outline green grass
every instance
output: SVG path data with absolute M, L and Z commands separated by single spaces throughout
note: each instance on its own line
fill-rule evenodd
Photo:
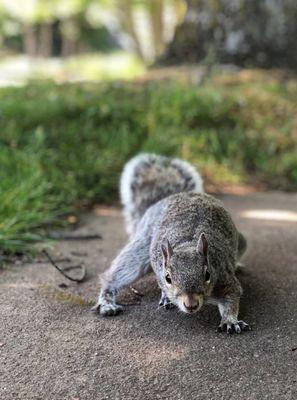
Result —
M 60 215 L 71 207 L 98 202 L 110 203 L 116 200 L 119 175 L 126 160 L 140 151 L 152 151 L 168 155 L 177 155 L 192 162 L 214 183 L 234 183 L 258 180 L 265 182 L 271 187 L 289 189 L 297 187 L 297 148 L 296 139 L 297 123 L 296 119 L 297 89 L 296 81 L 281 83 L 276 79 L 266 81 L 262 76 L 247 80 L 240 77 L 226 79 L 216 77 L 199 88 L 180 83 L 139 83 L 71 84 L 58 86 L 52 83 L 33 83 L 21 88 L 1 88 L 0 93 L 0 252 L 22 252 L 32 249 L 32 245 L 44 239 L 42 228 L 46 224 L 56 223 Z
M 0 228 L 0 249 L 14 252 L 31 249 L 31 245 L 42 240 L 42 236 L 35 232 L 45 223 L 54 223 L 57 215 L 56 208 L 58 198 L 49 194 L 50 184 L 45 180 L 40 167 L 39 159 L 30 151 L 13 149 L 2 147 L 0 153 L 0 163 L 1 167 L 0 174 L 1 199 L 0 204 L 0 213 L 1 217 Z

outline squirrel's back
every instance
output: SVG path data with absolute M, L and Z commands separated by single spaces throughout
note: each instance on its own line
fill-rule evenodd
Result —
M 185 192 L 190 192 L 203 193 L 203 182 L 200 175 L 191 164 L 185 161 L 175 158 L 174 159 L 154 154 L 140 154 L 129 161 L 125 166 L 121 177 L 120 188 L 121 201 L 124 207 L 124 213 L 126 220 L 128 233 L 133 234 L 139 221 L 147 209 L 152 205 L 162 199 L 176 193 Z

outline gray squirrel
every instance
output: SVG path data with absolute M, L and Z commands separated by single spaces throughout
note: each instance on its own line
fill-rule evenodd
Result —
M 104 316 L 113 316 L 123 311 L 123 307 L 116 303 L 115 297 L 122 288 L 131 284 L 153 268 L 161 291 L 160 307 L 165 308 L 177 307 L 183 312 L 192 314 L 200 310 L 204 303 L 217 305 L 222 319 L 217 330 L 238 333 L 249 330 L 248 324 L 238 318 L 240 297 L 242 293 L 242 288 L 235 274 L 237 263 L 246 248 L 246 240 L 237 230 L 230 216 L 220 201 L 203 192 L 203 182 L 199 174 L 192 165 L 179 159 L 173 159 L 153 154 L 140 154 L 126 164 L 121 178 L 120 191 L 128 233 L 130 237 L 127 244 L 113 261 L 110 267 L 102 276 L 102 284 L 97 303 L 92 309 Z

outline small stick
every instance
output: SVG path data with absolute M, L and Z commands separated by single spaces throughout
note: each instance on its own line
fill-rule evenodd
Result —
M 128 303 L 124 302 L 118 303 L 119 305 L 126 306 L 137 306 L 141 305 L 141 301 L 137 301 L 139 302 L 126 302 Z
M 22 261 L 22 263 L 27 264 L 37 264 L 48 263 L 51 261 L 47 260 L 24 260 L 26 261 Z M 69 262 L 72 260 L 69 258 L 62 258 L 58 259 L 55 259 L 54 262 Z
M 84 257 L 88 255 L 88 253 L 86 253 L 75 251 L 71 251 L 71 253 L 73 256 Z
M 63 276 L 72 281 L 78 282 L 82 282 L 84 279 L 86 274 L 86 270 L 84 266 L 82 264 L 80 267 L 82 271 L 82 273 L 81 277 L 77 278 L 73 278 L 73 277 L 67 275 L 64 270 L 60 268 L 46 250 L 43 250 L 43 252 L 46 256 L 50 262 Z M 78 268 L 78 266 L 74 266 L 71 268 L 72 267 L 67 267 L 67 270 L 72 269 Z
M 80 234 L 75 234 L 59 232 L 52 232 L 47 236 L 51 239 L 58 240 L 87 240 L 102 239 L 102 236 L 98 234 L 84 234 L 86 235 Z

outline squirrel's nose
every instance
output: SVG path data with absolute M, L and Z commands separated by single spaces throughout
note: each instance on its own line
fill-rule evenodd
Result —
M 191 312 L 196 311 L 198 307 L 198 303 L 194 304 L 188 305 L 184 302 L 183 304 L 187 311 Z

